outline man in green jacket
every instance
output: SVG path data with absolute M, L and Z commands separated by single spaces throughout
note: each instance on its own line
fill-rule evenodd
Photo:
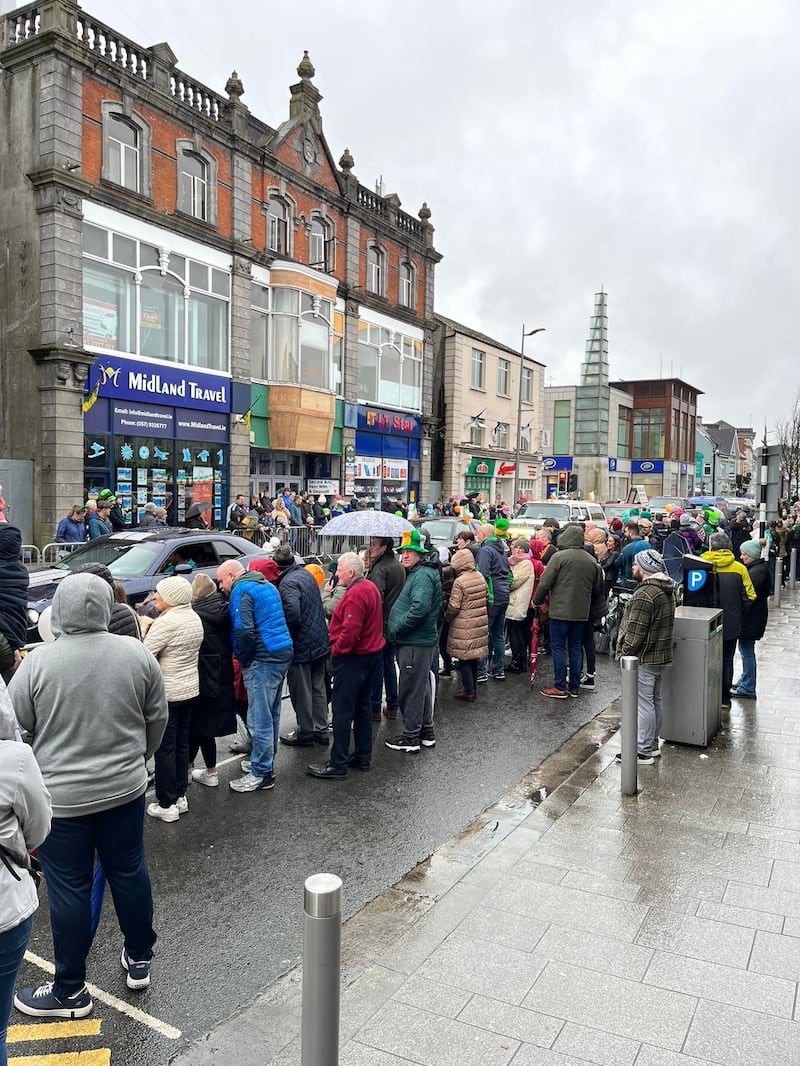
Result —
M 638 731 L 637 760 L 639 765 L 651 765 L 660 754 L 658 737 L 662 718 L 661 686 L 663 674 L 673 659 L 673 637 L 675 606 L 674 585 L 666 572 L 663 555 L 652 549 L 637 553 L 633 562 L 633 576 L 638 585 L 625 610 L 618 635 L 616 657 L 637 656 L 639 660 L 638 679 Z M 621 754 L 616 758 L 621 762 Z
M 428 553 L 422 543 L 419 531 L 415 529 L 404 534 L 399 550 L 401 561 L 406 571 L 406 579 L 388 617 L 388 640 L 395 645 L 399 672 L 398 700 L 404 728 L 399 736 L 385 742 L 389 749 L 417 754 L 422 746 L 429 748 L 436 746 L 433 724 L 433 698 L 430 680 L 431 665 L 438 652 L 438 620 L 442 603 L 441 581 L 437 568 L 428 562 Z

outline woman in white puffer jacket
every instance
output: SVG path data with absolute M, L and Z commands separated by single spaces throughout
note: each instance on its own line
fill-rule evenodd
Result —
M 162 672 L 169 710 L 169 718 L 162 742 L 155 756 L 155 786 L 157 801 L 148 805 L 147 814 L 166 822 L 176 822 L 181 814 L 189 812 L 186 794 L 189 765 L 189 735 L 193 706 L 199 694 L 198 657 L 204 634 L 202 622 L 191 606 L 192 590 L 190 582 L 181 576 L 170 576 L 156 585 L 156 605 L 161 613 L 148 627 L 144 643 L 158 661 Z

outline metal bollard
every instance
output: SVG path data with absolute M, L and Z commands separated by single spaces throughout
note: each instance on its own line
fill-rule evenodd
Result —
M 301 1039 L 301 1066 L 338 1066 L 339 1060 L 341 911 L 342 880 L 334 874 L 320 873 L 307 878 L 304 887 L 304 929 Z
M 778 557 L 775 561 L 773 596 L 773 606 L 777 608 L 781 606 L 782 583 L 783 565 L 783 560 Z
M 621 751 L 621 790 L 623 795 L 635 795 L 638 790 L 637 761 L 638 747 L 638 677 L 639 661 L 637 656 L 623 656 L 620 660 L 622 674 Z
M 796 547 L 792 547 L 790 555 L 790 565 L 789 586 L 792 591 L 796 588 L 797 580 L 797 555 L 798 551 Z

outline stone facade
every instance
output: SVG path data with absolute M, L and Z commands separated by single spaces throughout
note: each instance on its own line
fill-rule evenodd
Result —
M 336 390 L 342 402 L 358 402 L 358 321 L 367 310 L 391 317 L 399 333 L 408 328 L 425 338 L 421 410 L 431 410 L 433 384 L 432 317 L 436 252 L 427 204 L 415 218 L 401 210 L 398 197 L 375 194 L 358 183 L 349 149 L 337 165 L 324 136 L 313 67 L 306 54 L 298 68 L 299 81 L 290 87 L 289 118 L 276 130 L 254 117 L 243 102 L 244 82 L 234 71 L 221 95 L 180 71 L 170 45 L 139 46 L 94 19 L 72 0 L 46 0 L 0 17 L 0 106 L 9 123 L 14 150 L 0 154 L 0 226 L 7 250 L 0 266 L 0 336 L 0 457 L 34 461 L 35 538 L 47 542 L 56 521 L 84 491 L 82 401 L 87 369 L 97 358 L 98 348 L 84 347 L 82 274 L 84 206 L 88 201 L 230 256 L 229 369 L 236 397 L 250 384 L 251 283 L 254 267 L 269 271 L 275 263 L 310 262 L 312 219 L 323 218 L 333 234 L 330 270 L 343 312 L 343 374 Z M 136 189 L 111 182 L 105 124 L 114 107 L 147 130 L 143 178 Z M 213 182 L 205 218 L 188 214 L 179 183 L 181 152 L 189 150 L 208 163 Z M 247 408 L 230 412 L 230 493 L 247 492 L 253 434 L 241 418 Z M 290 208 L 287 247 L 279 256 L 268 242 L 267 203 L 275 190 Z M 366 259 L 370 241 L 385 249 L 385 285 L 379 294 L 368 291 Z M 416 291 L 404 305 L 399 274 L 403 261 L 413 262 Z M 355 439 L 350 429 L 342 427 L 343 449 Z M 430 476 L 423 460 L 423 480 Z

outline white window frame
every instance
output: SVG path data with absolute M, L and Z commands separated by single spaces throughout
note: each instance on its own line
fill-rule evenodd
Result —
M 267 203 L 267 251 L 282 258 L 289 258 L 291 254 L 290 245 L 292 212 L 288 201 L 277 192 L 273 191 L 269 195 Z M 282 219 L 273 211 L 273 205 L 280 207 L 284 213 Z
M 335 232 L 332 222 L 327 218 L 314 214 L 311 219 L 308 238 L 309 244 L 309 267 L 328 273 L 334 272 L 335 266 Z M 322 246 L 322 257 L 318 254 L 320 241 Z M 319 231 L 315 233 L 315 227 L 319 227 Z
M 201 138 L 197 135 L 193 140 L 181 139 L 176 141 L 178 185 L 177 192 L 177 210 L 183 214 L 213 227 L 217 226 L 217 162 L 213 155 L 203 148 Z M 186 156 L 193 158 L 203 166 L 202 178 L 183 169 L 183 161 Z M 198 201 L 202 206 L 202 212 L 198 211 Z M 190 179 L 188 183 L 183 182 L 184 176 Z M 191 191 L 187 197 L 187 184 Z
M 131 100 L 126 97 L 121 101 L 102 101 L 101 106 L 102 130 L 102 157 L 101 180 L 122 188 L 148 199 L 152 198 L 151 149 L 152 141 L 152 134 L 150 126 L 137 112 L 133 111 Z M 115 120 L 123 122 L 135 132 L 137 148 L 133 149 L 111 136 Z M 121 181 L 117 181 L 112 175 L 111 144 L 114 140 L 120 147 L 120 175 Z M 135 184 L 127 184 L 124 179 L 125 174 L 129 172 L 128 168 L 123 166 L 123 160 L 131 150 L 135 152 L 134 172 L 135 176 Z
M 470 370 L 470 388 L 485 391 L 485 375 L 486 353 L 480 349 L 472 348 Z
M 498 358 L 497 365 L 497 395 L 506 397 L 510 395 L 510 361 L 504 358 Z
M 399 305 L 410 310 L 416 310 L 417 271 L 413 262 L 407 258 L 400 261 L 399 276 L 398 299 Z
M 532 368 L 523 366 L 521 371 L 522 377 L 521 381 L 522 397 L 522 402 L 532 404 L 533 400 L 533 372 Z
M 470 440 L 469 442 L 472 447 L 483 447 L 484 441 L 484 427 L 476 424 L 472 423 L 470 427 Z
M 385 296 L 386 286 L 386 271 L 387 257 L 385 249 L 376 242 L 372 242 L 367 246 L 366 255 L 366 290 L 374 295 Z
M 496 424 L 495 443 L 495 447 L 501 450 L 508 450 L 509 446 L 509 423 L 499 422 Z

